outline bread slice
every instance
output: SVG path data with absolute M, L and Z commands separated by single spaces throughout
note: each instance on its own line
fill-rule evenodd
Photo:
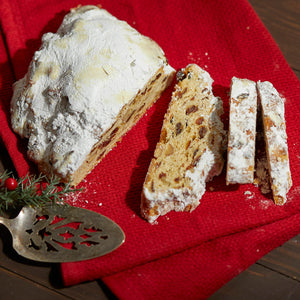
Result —
M 256 119 L 257 113 L 257 98 L 256 83 L 250 80 L 233 77 L 231 82 L 230 101 L 229 125 L 227 158 L 227 163 L 226 184 L 241 184 L 252 183 L 254 178 L 255 154 Z
M 72 10 L 65 17 L 57 33 L 48 33 L 43 36 L 40 50 L 35 53 L 27 74 L 14 85 L 14 93 L 11 104 L 11 119 L 13 129 L 23 137 L 28 138 L 28 157 L 37 163 L 40 171 L 50 176 L 54 174 L 59 176 L 62 181 L 69 181 L 76 186 L 118 142 L 121 138 L 140 118 L 171 82 L 175 72 L 169 65 L 162 49 L 151 39 L 140 34 L 126 23 L 115 18 L 105 10 L 95 6 L 83 6 Z
M 225 136 L 223 124 L 219 118 L 223 111 L 223 105 L 221 100 L 212 94 L 212 80 L 209 74 L 193 63 L 177 73 L 178 82 L 173 93 L 172 98 L 164 118 L 160 139 L 157 145 L 146 176 L 142 193 L 141 212 L 142 216 L 152 223 L 160 216 L 165 214 L 172 210 L 179 211 L 192 211 L 198 206 L 201 198 L 205 191 L 205 183 L 221 173 L 224 164 L 223 155 Z
M 264 82 L 258 82 L 257 85 L 262 111 L 262 115 L 266 148 L 269 171 L 274 202 L 278 205 L 283 205 L 287 199 L 287 194 L 292 185 L 291 173 L 290 171 L 288 149 L 287 141 L 286 126 L 284 114 L 285 110 L 284 105 L 284 100 L 270 82 L 266 81 Z

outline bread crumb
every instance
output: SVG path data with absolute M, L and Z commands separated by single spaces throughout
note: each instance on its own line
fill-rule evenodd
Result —
M 248 190 L 244 192 L 244 195 L 248 196 L 247 197 L 247 199 L 252 199 L 253 198 L 255 194 L 250 191 L 248 191 Z

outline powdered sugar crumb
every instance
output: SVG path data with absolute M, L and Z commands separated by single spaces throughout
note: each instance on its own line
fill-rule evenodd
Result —
M 210 59 L 208 52 L 205 52 L 204 55 L 199 53 L 195 54 L 193 52 L 189 51 L 187 55 L 187 59 L 188 59 L 190 63 L 201 64 L 201 60 L 203 64 L 203 59 L 205 59 L 210 60 Z M 206 66 L 205 64 L 204 68 L 208 68 L 207 64 Z
M 267 209 L 271 206 L 273 202 L 270 200 L 261 200 L 259 204 L 260 204 L 260 208 L 265 209 Z
M 300 186 L 298 187 L 293 187 L 287 196 L 288 201 L 293 200 L 295 196 L 296 197 L 298 198 L 300 194 Z
M 250 191 L 245 191 L 244 194 L 247 198 L 247 199 L 251 199 L 254 198 L 255 194 Z
M 253 210 L 255 210 L 255 206 L 251 205 L 250 204 L 250 208 Z
M 194 63 L 199 64 L 201 60 L 201 57 L 197 55 L 200 55 L 198 54 L 195 55 L 193 52 L 190 51 L 188 54 L 187 59 L 188 59 L 190 63 Z
M 79 197 L 80 193 L 70 193 L 72 194 L 67 194 L 64 199 L 65 199 L 66 202 L 71 204 L 75 204 L 77 201 Z

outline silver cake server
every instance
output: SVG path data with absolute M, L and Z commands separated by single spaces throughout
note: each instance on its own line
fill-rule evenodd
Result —
M 105 216 L 89 210 L 76 207 L 63 206 L 46 206 L 41 208 L 23 207 L 17 217 L 13 219 L 8 219 L 0 217 L 0 223 L 6 226 L 9 230 L 12 236 L 13 242 L 13 247 L 18 254 L 31 260 L 46 262 L 64 262 L 79 261 L 97 257 L 108 253 L 119 247 L 125 241 L 125 235 L 121 228 L 114 222 Z

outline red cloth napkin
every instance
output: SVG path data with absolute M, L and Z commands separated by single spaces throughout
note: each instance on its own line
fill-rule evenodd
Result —
M 65 285 L 101 278 L 120 299 L 197 299 L 206 298 L 228 281 L 268 252 L 300 232 L 299 173 L 299 140 L 298 136 L 300 104 L 297 100 L 300 90 L 300 84 L 271 37 L 246 0 L 211 1 L 123 0 L 116 1 L 102 0 L 101 5 L 115 16 L 126 21 L 139 31 L 157 41 L 164 50 L 171 65 L 178 70 L 190 63 L 196 63 L 209 72 L 214 80 L 214 93 L 223 98 L 225 110 L 224 123 L 228 124 L 228 93 L 230 81 L 233 76 L 255 80 L 270 80 L 286 100 L 286 117 L 292 177 L 294 184 L 289 194 L 287 203 L 283 206 L 275 206 L 269 195 L 262 195 L 254 185 L 226 186 L 224 173 L 207 185 L 211 187 L 202 198 L 200 206 L 192 213 L 171 213 L 158 219 L 157 224 L 150 225 L 140 217 L 139 209 L 141 189 L 160 131 L 163 119 L 172 91 L 171 86 L 140 121 L 87 177 L 80 185 L 87 191 L 69 199 L 71 204 L 93 210 L 105 215 L 117 222 L 126 233 L 126 241 L 121 247 L 108 255 L 87 261 L 61 264 L 61 269 Z M 55 32 L 68 10 L 78 5 L 78 1 L 40 0 L 3 0 L 0 6 L 0 15 L 4 39 L 0 43 L 1 92 L 0 133 L 20 176 L 29 171 L 34 172 L 35 168 L 26 158 L 26 143 L 12 133 L 9 123 L 9 103 L 12 93 L 11 88 L 14 78 L 19 79 L 24 75 L 35 50 L 39 47 L 42 34 L 49 31 Z M 84 1 L 79 4 L 100 4 L 94 0 Z

